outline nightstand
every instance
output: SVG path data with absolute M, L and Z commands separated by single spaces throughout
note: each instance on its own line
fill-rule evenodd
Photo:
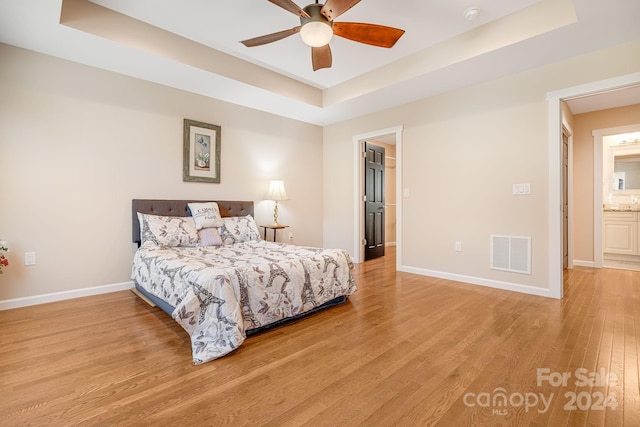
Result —
M 289 226 L 283 225 L 277 224 L 279 225 L 260 225 L 260 227 L 264 229 L 264 240 L 267 240 L 267 229 L 273 230 L 273 242 L 276 242 L 276 236 L 277 230 L 278 230 L 290 227 Z

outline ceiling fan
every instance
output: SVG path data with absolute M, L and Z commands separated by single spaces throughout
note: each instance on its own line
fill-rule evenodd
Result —
M 332 56 L 329 43 L 334 34 L 350 40 L 375 46 L 388 48 L 393 47 L 405 31 L 400 29 L 375 24 L 346 22 L 333 22 L 336 18 L 361 1 L 362 0 L 328 0 L 323 4 L 318 4 L 318 0 L 314 4 L 310 4 L 302 9 L 291 0 L 267 0 L 272 3 L 300 17 L 301 25 L 293 28 L 242 41 L 245 46 L 254 47 L 278 41 L 299 32 L 304 42 L 312 48 L 312 63 L 314 71 L 324 68 L 330 68 L 332 64 Z

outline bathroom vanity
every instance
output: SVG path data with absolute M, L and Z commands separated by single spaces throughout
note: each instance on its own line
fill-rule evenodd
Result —
M 605 265 L 607 262 L 628 264 L 632 266 L 636 264 L 640 268 L 640 240 L 639 229 L 640 213 L 637 208 L 630 208 L 625 210 L 619 210 L 605 209 L 603 213 L 603 248 Z

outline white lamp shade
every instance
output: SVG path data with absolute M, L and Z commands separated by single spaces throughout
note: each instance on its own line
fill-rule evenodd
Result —
M 287 200 L 288 198 L 285 189 L 283 180 L 271 180 L 267 194 L 263 197 L 267 200 L 275 200 L 273 201 Z
M 322 22 L 309 22 L 301 27 L 300 34 L 303 42 L 309 46 L 314 47 L 321 47 L 327 45 L 333 37 L 333 31 L 332 27 Z

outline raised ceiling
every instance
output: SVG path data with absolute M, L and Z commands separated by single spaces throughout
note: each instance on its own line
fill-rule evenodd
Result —
M 187 0 L 91 0 L 97 4 L 211 47 L 320 88 L 325 89 L 359 76 L 379 67 L 390 63 L 541 1 L 539 0 L 431 0 L 409 1 L 363 0 L 337 18 L 335 22 L 367 22 L 405 29 L 405 33 L 397 44 L 391 49 L 373 47 L 336 37 L 330 43 L 334 60 L 333 68 L 313 71 L 311 67 L 311 49 L 303 43 L 299 34 L 267 45 L 250 48 L 244 46 L 238 41 L 290 28 L 300 25 L 299 18 L 266 0 L 201 1 Z M 470 22 L 464 18 L 464 11 L 471 5 L 476 5 L 483 10 L 474 21 Z M 301 7 L 314 2 L 309 0 L 293 1 Z
M 401 28 L 407 31 L 393 49 L 376 48 L 336 37 L 332 40 L 333 68 L 311 71 L 310 51 L 296 35 L 265 46 L 247 48 L 238 41 L 300 25 L 298 18 L 266 0 L 237 0 L 231 1 L 195 0 L 21 0 L 0 2 L 0 42 L 28 49 L 314 124 L 326 125 L 487 80 L 551 63 L 569 57 L 640 39 L 640 3 L 636 0 L 616 0 L 614 7 L 608 0 L 418 0 L 411 1 L 363 0 L 338 18 L 338 22 L 368 22 Z M 471 6 L 480 8 L 479 18 L 470 22 L 464 18 L 464 11 Z M 307 2 L 295 2 L 303 8 Z

